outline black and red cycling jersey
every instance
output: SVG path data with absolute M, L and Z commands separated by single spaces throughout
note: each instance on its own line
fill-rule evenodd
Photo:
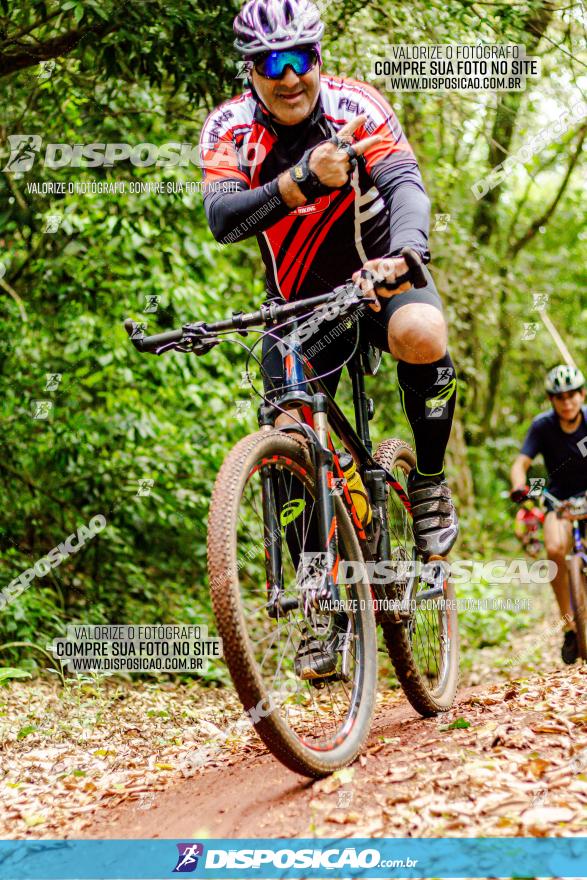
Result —
M 218 242 L 230 243 L 256 234 L 266 269 L 268 294 L 288 300 L 322 294 L 347 281 L 368 259 L 397 255 L 406 244 L 418 251 L 425 262 L 429 262 L 428 238 L 430 206 L 416 158 L 391 107 L 379 92 L 365 83 L 321 74 L 319 100 L 309 117 L 295 126 L 278 125 L 250 90 L 222 104 L 207 117 L 200 138 L 200 153 L 204 176 L 204 204 L 210 228 Z M 347 123 L 363 113 L 368 119 L 354 134 L 357 140 L 377 133 L 383 140 L 371 146 L 359 159 L 349 185 L 292 210 L 283 202 L 276 178 L 299 161 L 305 151 L 330 137 Z

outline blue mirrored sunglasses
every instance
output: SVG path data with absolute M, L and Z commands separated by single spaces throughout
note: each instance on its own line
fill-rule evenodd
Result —
M 309 72 L 315 65 L 318 59 L 318 55 L 314 49 L 309 47 L 289 50 L 273 51 L 262 56 L 254 61 L 254 65 L 257 72 L 266 78 L 280 80 L 285 74 L 286 67 L 291 66 L 297 75 L 301 76 Z

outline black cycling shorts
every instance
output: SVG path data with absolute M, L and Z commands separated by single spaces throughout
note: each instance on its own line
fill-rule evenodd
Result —
M 375 312 L 369 308 L 358 319 L 354 316 L 340 317 L 330 320 L 323 320 L 309 339 L 303 341 L 303 351 L 317 374 L 326 374 L 322 380 L 331 395 L 335 395 L 345 361 L 351 356 L 357 340 L 357 324 L 362 341 L 366 339 L 381 351 L 389 353 L 388 338 L 388 324 L 393 314 L 404 305 L 415 303 L 430 304 L 442 312 L 442 302 L 429 270 L 423 266 L 428 283 L 426 287 L 418 289 L 414 288 L 381 300 L 381 311 Z M 263 380 L 266 393 L 270 398 L 280 393 L 284 382 L 283 355 L 276 343 L 275 335 L 280 337 L 291 332 L 291 328 L 283 328 L 274 332 L 274 336 L 265 335 L 262 347 Z

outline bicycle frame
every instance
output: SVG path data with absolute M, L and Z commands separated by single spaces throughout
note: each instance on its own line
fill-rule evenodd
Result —
M 288 352 L 284 357 L 284 377 L 283 392 L 276 400 L 259 408 L 259 427 L 274 426 L 278 413 L 289 408 L 300 409 L 302 422 L 282 426 L 281 430 L 307 434 L 316 476 L 319 542 L 328 562 L 327 586 L 334 601 L 340 600 L 336 580 L 339 559 L 336 544 L 336 518 L 332 491 L 335 478 L 345 480 L 333 443 L 329 424 L 356 461 L 367 488 L 373 513 L 372 522 L 366 531 L 359 517 L 347 484 L 343 482 L 342 499 L 350 515 L 366 559 L 377 561 L 390 558 L 391 549 L 386 501 L 388 485 L 395 491 L 406 510 L 410 512 L 409 500 L 401 484 L 373 459 L 368 421 L 371 415 L 364 385 L 364 371 L 358 348 L 348 366 L 352 384 L 356 426 L 355 430 L 303 354 L 302 345 L 297 335 L 295 321 L 293 331 L 288 334 Z M 272 502 L 273 491 L 269 469 L 266 465 L 262 476 L 263 504 L 268 551 L 266 558 L 268 593 L 275 596 L 283 589 L 280 579 L 282 553 L 280 533 Z
M 582 560 L 583 564 L 587 566 L 587 551 L 581 531 L 580 522 L 585 520 L 584 515 L 581 519 L 577 518 L 559 517 L 569 519 L 572 526 L 572 550 L 566 557 L 567 568 L 572 556 L 579 556 Z M 541 493 L 544 497 L 552 503 L 555 512 L 560 516 L 561 510 L 564 510 L 564 502 L 562 502 L 544 488 Z M 573 606 L 573 600 L 571 594 L 571 606 Z

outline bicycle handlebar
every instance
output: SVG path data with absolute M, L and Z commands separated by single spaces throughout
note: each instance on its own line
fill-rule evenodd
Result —
M 530 494 L 527 486 L 524 495 L 521 490 L 515 490 L 508 495 L 514 503 L 521 504 L 527 501 L 538 501 L 539 497 L 543 497 L 551 503 L 555 512 L 560 516 L 567 514 L 569 519 L 570 518 L 587 516 L 587 492 L 567 499 L 559 499 L 552 495 L 544 486 L 537 495 Z
M 405 261 L 408 267 L 408 273 L 398 278 L 394 284 L 389 284 L 384 281 L 376 280 L 373 282 L 378 286 L 380 286 L 386 289 L 393 290 L 402 283 L 408 280 L 412 282 L 414 288 L 419 289 L 427 286 L 428 282 L 424 270 L 422 261 L 418 253 L 409 247 L 404 247 L 401 252 L 401 256 Z
M 249 313 L 238 312 L 233 314 L 232 318 L 208 324 L 202 321 L 184 325 L 182 328 L 150 336 L 141 335 L 143 325 L 128 318 L 124 321 L 124 326 L 135 348 L 142 353 L 152 353 L 160 355 L 169 350 L 176 350 L 195 353 L 201 356 L 221 341 L 215 335 L 221 332 L 236 330 L 246 336 L 246 328 L 260 325 L 271 326 L 286 318 L 296 316 L 339 298 L 345 298 L 346 304 L 365 305 L 375 301 L 375 294 L 365 295 L 353 282 L 348 282 L 328 293 L 290 303 L 279 304 L 275 302 L 264 303 L 259 310 Z M 428 284 L 420 256 L 411 248 L 405 247 L 401 253 L 409 268 L 407 276 L 416 288 L 420 288 Z M 405 274 L 393 285 L 380 285 L 392 289 L 406 280 Z

